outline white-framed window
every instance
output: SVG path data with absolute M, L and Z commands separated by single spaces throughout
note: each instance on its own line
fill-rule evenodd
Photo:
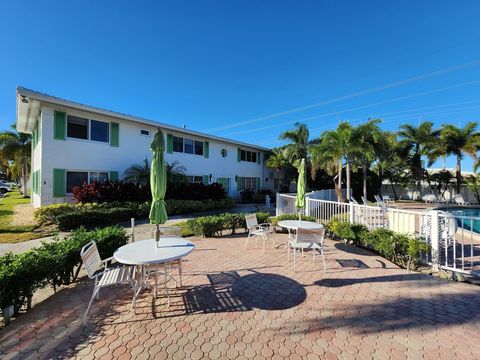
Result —
M 150 134 L 150 130 L 144 129 L 140 129 L 140 135 L 147 136 L 149 137 L 151 133 Z
M 173 151 L 176 152 L 192 154 L 199 155 L 203 156 L 203 151 L 204 145 L 203 141 L 200 141 L 188 138 L 184 138 L 175 136 L 173 136 Z
M 89 184 L 94 181 L 99 182 L 104 182 L 109 180 L 109 173 L 105 171 L 94 171 L 66 170 L 66 193 L 71 194 L 75 186 L 81 186 L 85 183 Z
M 67 137 L 70 138 L 88 140 L 107 143 L 109 142 L 109 128 L 110 124 L 107 122 L 90 119 L 72 115 L 67 115 Z
M 257 153 L 252 151 L 245 150 L 241 150 L 240 153 L 240 160 L 243 161 L 251 162 L 256 163 L 257 161 Z
M 248 190 L 257 190 L 257 188 L 258 178 L 254 177 L 238 177 L 237 182 L 238 180 L 238 189 L 239 191 Z
M 203 183 L 203 176 L 201 176 L 187 175 L 186 178 L 189 183 Z

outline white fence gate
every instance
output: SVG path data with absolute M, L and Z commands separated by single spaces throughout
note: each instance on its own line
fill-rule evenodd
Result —
M 421 239 L 429 244 L 432 252 L 425 254 L 425 259 L 433 266 L 448 270 L 480 276 L 480 234 L 474 231 L 476 223 L 480 230 L 480 217 L 462 216 L 435 210 L 427 211 L 412 211 L 389 207 L 374 206 L 315 199 L 308 197 L 306 199 L 305 215 L 314 217 L 319 222 L 327 222 L 335 218 L 353 223 L 365 225 L 369 229 L 386 228 L 399 233 L 411 235 Z M 289 194 L 277 194 L 276 211 L 277 216 L 285 214 L 297 214 L 298 210 L 295 206 L 295 195 Z

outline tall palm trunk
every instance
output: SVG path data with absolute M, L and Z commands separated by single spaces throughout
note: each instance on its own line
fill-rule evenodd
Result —
M 456 190 L 457 194 L 460 194 L 461 192 L 461 184 L 462 180 L 461 169 L 461 156 L 459 155 L 457 155 L 456 172 Z
M 23 197 L 27 197 L 28 196 L 27 191 L 27 180 L 28 182 L 27 175 L 27 161 L 24 157 L 22 160 L 22 173 L 23 187 L 22 194 L 23 192 Z
M 365 198 L 366 200 L 367 198 L 367 171 L 368 169 L 367 164 L 363 164 L 363 194 Z
M 338 186 L 341 190 L 342 186 L 342 162 L 340 159 L 338 166 L 339 167 L 338 174 Z
M 378 174 L 379 182 L 378 195 L 381 197 L 383 197 L 382 191 L 383 175 L 383 170 L 382 166 L 380 162 L 378 162 Z
M 347 159 L 346 166 L 346 184 L 347 190 L 346 188 L 347 199 L 350 201 L 352 195 L 350 189 L 350 164 L 348 160 Z

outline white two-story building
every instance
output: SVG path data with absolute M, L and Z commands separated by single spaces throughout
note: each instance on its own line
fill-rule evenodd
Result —
M 171 164 L 176 161 L 185 168 L 189 181 L 208 183 L 217 182 L 222 184 L 231 197 L 237 197 L 240 191 L 248 189 L 274 188 L 273 172 L 265 166 L 265 159 L 270 149 L 202 133 L 171 125 L 77 103 L 19 87 L 17 91 L 17 116 L 16 125 L 17 131 L 32 134 L 31 187 L 32 204 L 36 207 L 54 203 L 71 201 L 72 188 L 85 182 L 109 180 L 121 180 L 125 170 L 134 164 L 141 164 L 145 158 L 151 159 L 150 144 L 157 129 L 163 129 L 166 145 L 165 160 Z

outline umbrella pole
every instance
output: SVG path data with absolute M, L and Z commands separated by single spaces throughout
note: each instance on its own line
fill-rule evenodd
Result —
M 160 233 L 159 224 L 156 224 L 155 239 L 155 240 L 158 246 L 158 243 L 160 239 Z

